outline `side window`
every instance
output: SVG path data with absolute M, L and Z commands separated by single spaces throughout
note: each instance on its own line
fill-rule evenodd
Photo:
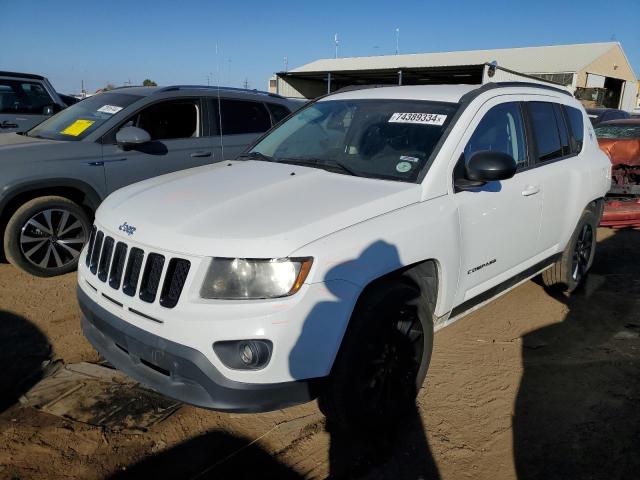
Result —
M 9 80 L 0 80 L 0 113 L 11 114 L 44 114 L 44 108 L 53 105 L 54 101 L 40 83 Z
M 579 153 L 582 149 L 584 137 L 584 132 L 583 113 L 578 109 L 573 107 L 565 106 L 564 108 L 568 119 L 572 135 L 572 149 L 573 153 Z
M 482 119 L 476 129 L 465 148 L 463 157 L 468 160 L 475 152 L 484 150 L 497 151 L 511 155 L 516 161 L 519 169 L 527 165 L 527 160 L 523 122 L 520 105 L 517 101 L 498 105 L 489 110 Z
M 555 110 L 553 104 L 548 102 L 529 102 L 528 104 L 535 141 L 538 153 L 538 162 L 550 161 L 563 156 L 563 150 L 557 124 Z
M 150 135 L 152 140 L 163 140 L 198 137 L 200 136 L 201 113 L 200 102 L 196 99 L 187 99 L 183 100 L 175 100 L 157 103 L 146 108 L 132 117 L 124 126 L 130 125 L 145 129 Z
M 267 131 L 271 126 L 271 122 L 269 114 L 263 103 L 239 100 L 221 99 L 221 129 L 223 135 L 259 133 Z
M 275 124 L 279 122 L 290 114 L 289 109 L 282 105 L 271 103 L 267 103 L 267 106 L 272 116 L 273 122 Z

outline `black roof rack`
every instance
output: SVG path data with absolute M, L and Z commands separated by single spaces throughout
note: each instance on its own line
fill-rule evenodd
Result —
M 0 76 L 19 77 L 32 79 L 43 80 L 46 78 L 40 75 L 25 73 L 11 72 L 5 71 L 0 71 Z
M 153 93 L 157 93 L 184 90 L 216 90 L 231 92 L 239 92 L 250 93 L 268 96 L 278 98 L 285 98 L 280 95 L 269 92 L 257 90 L 258 89 L 247 89 L 231 87 L 221 86 L 186 85 L 174 85 L 160 88 Z

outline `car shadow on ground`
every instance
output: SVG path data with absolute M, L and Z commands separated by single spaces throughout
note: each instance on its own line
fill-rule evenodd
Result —
M 47 338 L 40 329 L 26 319 L 10 312 L 0 310 L 0 370 L 0 413 L 15 404 L 21 396 L 25 393 L 43 377 L 46 364 L 51 358 L 51 346 Z
M 640 469 L 640 345 L 640 231 L 618 231 L 599 243 L 591 273 L 584 288 L 570 296 L 554 294 L 555 298 L 564 304 L 568 310 L 564 320 L 530 332 L 523 337 L 522 357 L 524 370 L 517 397 L 513 422 L 514 453 L 517 475 L 520 480 L 539 479 L 599 479 L 636 478 Z

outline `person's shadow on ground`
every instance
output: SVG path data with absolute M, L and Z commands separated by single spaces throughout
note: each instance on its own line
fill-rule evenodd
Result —
M 593 267 L 584 289 L 570 296 L 554 295 L 569 309 L 564 320 L 528 333 L 523 338 L 522 358 L 524 370 L 517 398 L 513 424 L 515 465 L 519 480 L 540 479 L 621 479 L 640 478 L 640 231 L 619 231 L 599 244 Z
M 15 404 L 21 396 L 43 378 L 45 363 L 52 358 L 51 346 L 47 338 L 42 331 L 28 320 L 15 314 L 0 309 L 0 413 Z
M 406 413 L 404 420 L 390 428 L 375 432 L 348 431 L 326 422 L 326 431 L 330 437 L 328 477 L 333 478 L 385 478 L 436 480 L 439 476 L 425 433 L 418 407 L 414 402 Z M 256 443 L 230 434 L 214 431 L 187 441 L 166 451 L 147 458 L 117 474 L 114 478 L 152 478 L 156 476 L 164 478 L 216 479 L 228 478 L 245 479 L 283 479 L 306 478 L 303 474 L 282 463 Z M 340 291 L 332 288 L 329 281 L 328 286 L 336 300 L 318 304 L 308 316 L 290 358 L 293 377 L 302 377 L 306 367 L 295 358 L 308 358 L 313 356 L 312 350 L 318 347 L 318 337 L 328 322 L 339 321 L 335 314 L 343 309 L 339 302 L 351 302 L 352 298 L 343 298 Z M 388 261 L 400 263 L 396 248 L 384 242 L 376 242 L 363 251 L 357 259 L 336 265 L 329 274 L 335 278 L 340 278 L 344 270 L 354 268 L 370 268 L 381 263 L 383 256 Z M 371 418 L 372 423 L 378 422 L 380 418 Z M 326 348 L 318 348 L 318 356 Z

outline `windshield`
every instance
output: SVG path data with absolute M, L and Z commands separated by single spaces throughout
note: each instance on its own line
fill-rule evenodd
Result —
M 57 140 L 66 140 L 77 141 L 84 138 L 121 110 L 142 97 L 135 95 L 111 92 L 107 92 L 90 97 L 73 105 L 53 116 L 29 131 L 27 136 Z
M 411 182 L 416 180 L 422 167 L 426 164 L 457 108 L 457 104 L 451 104 L 423 101 L 393 100 L 336 100 L 317 102 L 297 113 L 257 144 L 247 155 L 252 158 L 287 163 L 303 164 L 354 175 Z
M 607 125 L 596 127 L 595 131 L 597 138 L 618 139 L 640 139 L 640 124 L 637 125 Z

